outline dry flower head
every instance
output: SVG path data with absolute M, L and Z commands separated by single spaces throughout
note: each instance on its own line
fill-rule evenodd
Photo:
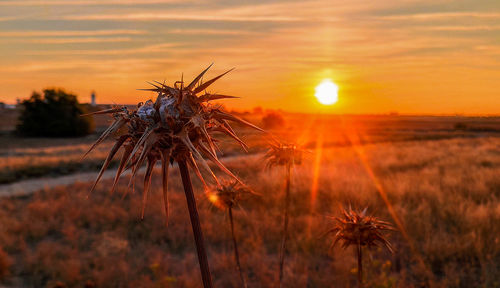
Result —
M 304 150 L 300 149 L 296 144 L 290 143 L 282 143 L 275 140 L 269 143 L 269 149 L 265 156 L 267 163 L 267 167 L 278 166 L 301 164 Z
M 373 216 L 366 215 L 367 208 L 360 212 L 356 212 L 349 207 L 349 210 L 343 209 L 341 217 L 334 217 L 337 223 L 336 223 L 335 227 L 326 232 L 327 234 L 334 233 L 334 240 L 330 248 L 331 250 L 340 241 L 344 249 L 352 245 L 368 246 L 369 248 L 382 245 L 387 248 L 390 252 L 394 252 L 390 243 L 385 237 L 383 231 L 396 231 L 390 223 L 380 220 Z
M 256 193 L 246 186 L 239 183 L 239 182 L 232 180 L 234 181 L 229 181 L 223 182 L 215 188 L 207 192 L 207 196 L 210 202 L 220 209 L 233 209 L 238 207 L 241 201 L 245 199 L 251 195 L 256 195 Z
M 204 75 L 212 65 L 210 65 L 186 86 L 183 80 L 175 82 L 172 87 L 160 82 L 149 83 L 153 88 L 139 90 L 153 91 L 157 93 L 156 101 L 148 100 L 144 103 L 139 103 L 136 109 L 130 110 L 125 107 L 119 107 L 96 112 L 90 114 L 111 114 L 115 120 L 104 132 L 90 148 L 86 155 L 109 136 L 114 134 L 119 130 L 125 128 L 126 132 L 118 137 L 105 161 L 91 190 L 93 190 L 116 153 L 122 146 L 124 150 L 111 190 L 113 191 L 123 171 L 132 168 L 131 178 L 129 185 L 133 184 L 136 174 L 146 160 L 147 166 L 144 178 L 144 183 L 142 213 L 143 218 L 153 169 L 156 162 L 160 160 L 162 164 L 163 192 L 166 214 L 168 218 L 168 201 L 167 194 L 168 172 L 169 163 L 176 161 L 186 161 L 194 171 L 205 187 L 207 187 L 199 166 L 219 185 L 219 181 L 207 163 L 206 158 L 216 164 L 219 168 L 236 181 L 241 181 L 221 163 L 216 154 L 217 145 L 212 132 L 219 131 L 234 139 L 246 150 L 247 146 L 236 134 L 227 121 L 236 122 L 263 131 L 263 130 L 246 121 L 226 112 L 218 105 L 212 105 L 210 101 L 220 99 L 236 97 L 209 93 L 205 90 L 217 80 L 232 70 L 232 69 L 206 82 L 201 81 Z

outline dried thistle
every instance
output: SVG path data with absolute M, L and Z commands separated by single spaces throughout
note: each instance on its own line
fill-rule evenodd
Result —
M 207 193 L 207 197 L 215 206 L 221 209 L 227 210 L 230 222 L 230 226 L 233 243 L 234 248 L 235 260 L 242 284 L 243 287 L 246 288 L 247 284 L 241 267 L 237 243 L 234 226 L 233 215 L 233 209 L 239 207 L 240 201 L 244 199 L 248 196 L 255 193 L 247 187 L 242 185 L 235 181 L 223 183 L 215 189 Z
M 234 180 L 230 181 L 223 182 L 218 186 L 214 189 L 207 192 L 207 196 L 211 203 L 217 207 L 224 210 L 234 209 L 239 207 L 241 201 L 246 199 L 249 195 L 258 195 L 248 187 Z
M 304 150 L 300 149 L 293 143 L 284 144 L 274 140 L 270 144 L 270 148 L 264 157 L 267 159 L 267 167 L 269 168 L 275 166 L 286 166 L 286 177 L 285 198 L 284 221 L 283 226 L 284 224 L 279 260 L 280 265 L 279 268 L 279 285 L 281 288 L 282 285 L 284 262 L 286 251 L 286 244 L 288 232 L 289 213 L 291 170 L 292 166 L 296 164 L 299 165 L 302 163 L 302 158 Z
M 125 107 L 120 107 L 96 112 L 90 114 L 111 114 L 115 120 L 111 125 L 90 148 L 86 155 L 107 138 L 125 126 L 127 132 L 118 137 L 105 162 L 91 190 L 95 188 L 103 173 L 120 147 L 125 149 L 117 171 L 111 191 L 113 191 L 120 176 L 125 169 L 132 168 L 132 173 L 129 185 L 133 185 L 136 174 L 143 163 L 147 160 L 147 166 L 144 178 L 144 185 L 141 216 L 143 218 L 149 190 L 153 168 L 156 162 L 160 160 L 162 164 L 162 170 L 164 205 L 166 217 L 168 224 L 168 175 L 169 163 L 178 162 L 189 210 L 198 252 L 204 287 L 212 287 L 211 279 L 197 210 L 188 169 L 189 164 L 206 188 L 207 185 L 200 171 L 198 163 L 218 185 L 218 179 L 212 171 L 204 157 L 216 164 L 219 168 L 236 181 L 241 181 L 219 161 L 216 152 L 216 141 L 212 136 L 214 131 L 222 132 L 236 140 L 246 150 L 246 145 L 236 134 L 227 121 L 237 122 L 261 131 L 263 130 L 233 115 L 226 112 L 218 105 L 212 105 L 208 102 L 213 100 L 236 97 L 224 95 L 207 93 L 206 88 L 233 69 L 201 84 L 200 80 L 212 65 L 210 65 L 186 86 L 183 80 L 175 82 L 172 88 L 160 82 L 149 83 L 154 87 L 140 90 L 153 91 L 158 94 L 154 102 L 150 100 L 139 104 L 137 109 L 130 111 Z
M 362 247 L 365 246 L 369 248 L 380 246 L 385 246 L 392 254 L 393 250 L 391 244 L 386 238 L 383 232 L 386 231 L 396 231 L 390 223 L 377 219 L 376 217 L 367 215 L 367 208 L 366 208 L 360 212 L 355 212 L 350 206 L 348 210 L 343 209 L 342 213 L 342 217 L 334 217 L 337 223 L 334 228 L 327 231 L 326 234 L 334 233 L 334 240 L 330 246 L 330 250 L 340 241 L 342 244 L 341 248 L 345 249 L 351 246 L 355 246 L 358 259 L 358 287 L 363 287 L 362 270 Z
M 301 165 L 302 161 L 304 150 L 300 149 L 295 144 L 291 143 L 284 144 L 277 141 L 269 142 L 269 149 L 265 156 L 267 160 L 267 167 L 269 168 L 273 166 L 295 165 Z

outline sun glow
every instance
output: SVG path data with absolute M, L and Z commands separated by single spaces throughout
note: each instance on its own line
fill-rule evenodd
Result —
M 320 103 L 326 105 L 330 105 L 335 104 L 338 100 L 338 86 L 329 79 L 324 79 L 315 89 L 315 96 Z

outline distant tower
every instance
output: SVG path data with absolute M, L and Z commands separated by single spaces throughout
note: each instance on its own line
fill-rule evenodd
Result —
M 96 98 L 95 91 L 92 91 L 91 94 L 91 106 L 96 106 Z

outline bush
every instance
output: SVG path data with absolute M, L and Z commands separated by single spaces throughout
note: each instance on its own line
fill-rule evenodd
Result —
M 285 124 L 285 120 L 282 115 L 275 112 L 270 112 L 265 115 L 262 119 L 262 123 L 263 127 L 267 129 L 276 128 L 283 128 Z
M 19 123 L 17 126 L 17 132 L 22 135 L 27 136 L 66 137 L 74 137 L 88 135 L 93 129 L 93 122 L 91 117 L 80 117 L 80 115 L 86 112 L 84 107 L 79 104 L 76 95 L 70 94 L 61 89 L 45 89 L 43 92 L 43 97 L 37 92 L 33 92 L 31 98 L 25 100 L 21 103 L 22 107 L 22 112 L 19 117 Z
M 458 122 L 454 124 L 454 129 L 457 130 L 467 130 L 468 128 L 467 124 L 462 122 Z

